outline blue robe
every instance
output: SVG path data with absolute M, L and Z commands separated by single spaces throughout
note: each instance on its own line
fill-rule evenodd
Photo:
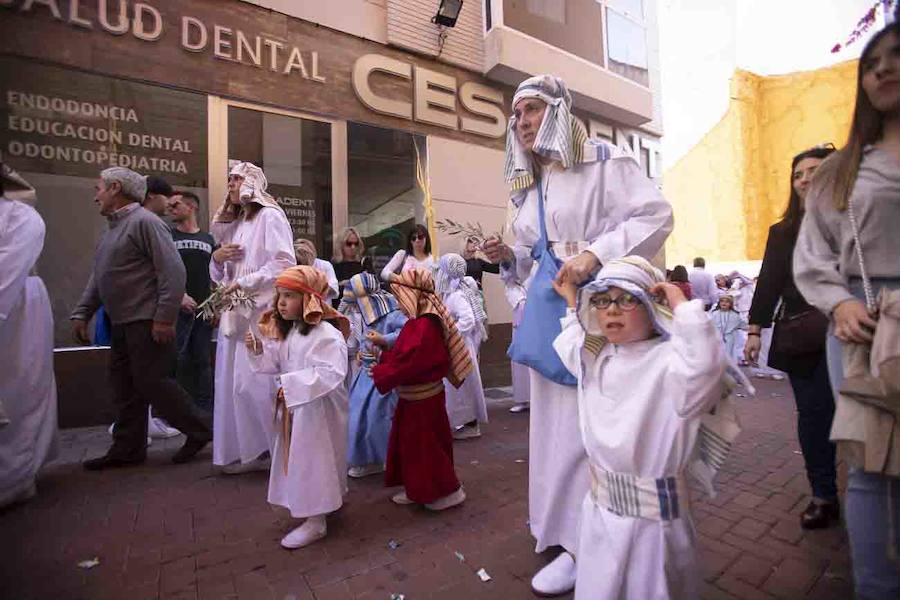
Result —
M 348 462 L 350 466 L 364 466 L 372 464 L 385 464 L 387 457 L 387 449 L 394 411 L 398 400 L 395 390 L 383 395 L 376 389 L 373 381 L 367 371 L 368 365 L 364 362 L 352 382 L 349 398 L 349 441 Z M 363 326 L 360 333 L 359 348 L 362 353 L 372 352 L 372 345 L 365 337 L 366 330 L 374 330 L 381 334 L 391 347 L 408 319 L 400 310 L 394 310 L 367 326 Z

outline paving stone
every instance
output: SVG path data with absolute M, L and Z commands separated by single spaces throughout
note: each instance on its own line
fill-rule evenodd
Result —
M 491 420 L 480 439 L 455 444 L 458 472 L 469 495 L 464 506 L 435 515 L 421 508 L 393 506 L 379 476 L 351 481 L 344 507 L 329 518 L 329 536 L 310 547 L 288 552 L 278 542 L 298 522 L 272 510 L 266 502 L 266 473 L 227 477 L 212 469 L 208 449 L 194 462 L 173 468 L 168 455 L 182 443 L 180 437 L 150 446 L 148 462 L 141 467 L 98 473 L 85 473 L 77 461 L 104 451 L 110 439 L 102 428 L 63 431 L 63 458 L 45 469 L 38 483 L 40 495 L 30 503 L 0 513 L 0 531 L 14 541 L 13 551 L 0 564 L 0 596 L 21 599 L 153 600 L 178 598 L 204 600 L 385 600 L 400 592 L 408 599 L 529 599 L 531 576 L 554 557 L 554 553 L 535 554 L 527 525 L 527 463 L 528 424 L 528 417 L 507 413 L 512 401 L 504 391 L 488 393 Z M 692 485 L 692 510 L 697 528 L 702 600 L 845 599 L 853 596 L 849 554 L 843 527 L 811 532 L 800 530 L 798 516 L 809 497 L 802 458 L 792 452 L 797 448 L 795 409 L 787 382 L 759 382 L 760 397 L 737 405 L 744 429 L 717 480 L 718 496 L 712 499 Z M 76 562 L 97 555 L 102 563 L 88 572 L 76 568 Z M 483 584 L 474 573 L 484 566 L 493 581 Z M 846 484 L 843 467 L 839 472 L 839 488 Z

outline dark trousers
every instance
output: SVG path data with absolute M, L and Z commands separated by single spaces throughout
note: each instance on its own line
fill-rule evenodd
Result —
M 176 375 L 178 382 L 193 398 L 196 406 L 207 413 L 213 413 L 213 375 L 211 363 L 211 350 L 212 328 L 210 323 L 202 319 L 194 317 L 193 313 L 180 312 L 176 326 L 176 336 L 177 359 Z
M 148 424 L 148 405 L 152 402 L 155 412 L 191 439 L 211 439 L 211 432 L 207 423 L 193 410 L 191 398 L 172 376 L 175 359 L 175 347 L 173 343 L 158 344 L 151 337 L 152 321 L 139 321 L 112 326 L 111 340 L 110 375 L 118 416 L 113 433 L 113 444 L 108 455 L 127 460 L 139 460 L 145 456 Z
M 803 375 L 791 374 L 789 378 L 793 389 L 798 413 L 798 437 L 805 463 L 808 479 L 814 496 L 824 500 L 833 500 L 837 499 L 836 474 L 836 447 L 829 439 L 835 408 L 833 395 L 829 380 L 826 356 L 823 352 L 820 360 L 811 373 Z

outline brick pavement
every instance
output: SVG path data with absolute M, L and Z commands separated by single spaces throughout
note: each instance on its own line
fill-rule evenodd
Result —
M 346 506 L 329 519 L 329 537 L 310 547 L 288 553 L 278 543 L 292 521 L 267 506 L 265 473 L 228 477 L 214 473 L 207 449 L 196 462 L 175 467 L 167 461 L 181 439 L 154 442 L 145 466 L 101 473 L 85 473 L 77 462 L 102 452 L 109 440 L 102 428 L 63 431 L 63 454 L 39 479 L 39 496 L 30 503 L 0 512 L 0 598 L 55 600 L 159 599 L 386 600 L 399 593 L 407 599 L 530 599 L 529 577 L 551 557 L 535 555 L 527 527 L 527 417 L 506 412 L 511 401 L 502 391 L 490 390 L 494 398 L 482 439 L 457 443 L 457 466 L 469 498 L 462 507 L 434 515 L 421 508 L 393 506 L 377 477 L 351 481 Z M 847 545 L 843 529 L 804 533 L 796 517 L 809 499 L 794 429 L 795 416 L 789 386 L 783 382 L 763 382 L 757 399 L 739 404 L 744 431 L 718 481 L 720 493 L 714 500 L 694 495 L 704 579 L 702 600 L 808 599 L 846 599 L 852 596 Z M 101 561 L 92 569 L 80 569 L 76 563 L 96 557 Z M 485 584 L 475 574 L 482 567 L 493 577 Z

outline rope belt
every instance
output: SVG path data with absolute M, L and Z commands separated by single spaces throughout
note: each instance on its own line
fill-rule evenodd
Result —
M 280 387 L 276 395 L 275 402 L 275 419 L 276 425 L 280 417 L 281 423 L 282 450 L 284 475 L 288 475 L 288 468 L 292 429 L 292 420 L 290 412 L 286 404 L 284 389 Z
M 443 380 L 422 384 L 398 386 L 397 391 L 399 398 L 411 401 L 422 400 L 434 396 L 440 392 L 444 391 Z
M 630 474 L 605 471 L 590 464 L 591 482 L 591 496 L 594 504 L 618 515 L 664 521 L 671 521 L 681 517 L 682 507 L 687 507 L 688 495 L 686 483 L 683 477 L 647 478 L 640 478 Z

